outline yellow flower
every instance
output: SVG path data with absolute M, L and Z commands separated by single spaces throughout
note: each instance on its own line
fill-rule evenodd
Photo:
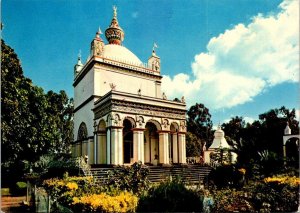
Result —
M 98 194 L 86 195 L 79 198 L 73 198 L 73 205 L 79 204 L 83 204 L 84 205 L 86 209 L 91 209 L 91 211 L 95 211 L 114 212 L 133 212 L 137 206 L 138 200 L 138 198 L 134 195 L 130 193 L 126 192 L 123 192 L 116 196 L 110 196 L 104 193 Z
M 247 169 L 241 168 L 237 170 L 244 175 L 245 175 L 246 171 L 246 170 Z
M 70 182 L 66 184 L 66 187 L 71 190 L 77 190 L 78 189 L 78 185 L 74 182 Z
M 269 183 L 286 184 L 290 185 L 291 186 L 296 186 L 300 185 L 300 178 L 296 177 L 284 176 L 274 176 L 272 177 L 268 177 L 264 179 L 264 182 Z

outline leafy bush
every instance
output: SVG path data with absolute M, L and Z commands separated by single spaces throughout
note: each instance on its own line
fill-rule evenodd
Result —
M 54 178 L 46 180 L 42 183 L 47 192 L 52 198 L 52 199 L 65 206 L 70 206 L 70 204 L 74 201 L 72 200 L 74 196 L 80 196 L 87 193 L 97 193 L 102 191 L 101 186 L 95 185 L 94 186 L 92 177 L 70 177 L 66 176 L 62 179 Z
M 214 196 L 215 202 L 214 211 L 217 212 L 254 212 L 254 208 L 252 204 L 246 194 L 242 191 L 237 191 L 234 189 L 221 189 L 223 190 L 218 190 L 214 191 Z
M 151 187 L 147 195 L 144 195 L 140 197 L 139 205 L 137 210 L 141 212 L 192 212 L 192 211 L 196 212 L 200 212 L 202 209 L 202 200 L 200 196 L 196 191 L 186 188 L 183 182 L 179 178 L 174 180 L 168 180 L 159 184 L 160 185 Z
M 120 212 L 132 212 L 136 209 L 138 200 L 136 196 L 131 193 L 127 192 L 121 192 L 112 188 L 108 186 L 102 186 L 98 184 L 94 184 L 93 177 L 68 177 L 67 175 L 62 179 L 55 178 L 49 179 L 44 181 L 43 185 L 53 200 L 57 201 L 54 207 L 55 207 L 59 213 L 63 207 L 67 207 L 77 212 Z
M 246 186 L 242 189 L 238 191 L 234 189 L 225 189 L 214 191 L 214 198 L 216 203 L 215 210 L 217 212 L 261 212 L 292 212 L 297 210 L 299 203 L 299 193 L 300 179 L 296 177 L 284 175 L 281 175 L 265 178 L 259 181 L 255 181 L 251 182 Z
M 212 170 L 207 178 L 209 182 L 213 185 L 218 188 L 235 187 L 241 187 L 244 183 L 244 179 L 246 171 L 244 168 L 238 169 L 234 168 L 236 167 L 232 165 L 221 165 Z
M 298 207 L 299 203 L 299 193 L 300 179 L 296 177 L 291 177 L 283 175 L 278 175 L 280 176 L 275 176 L 266 178 L 262 181 L 259 181 L 251 183 L 246 190 L 250 191 L 251 198 L 255 208 L 258 209 L 264 209 L 267 205 L 272 212 L 287 212 L 296 211 Z
M 149 171 L 147 168 L 143 168 L 141 162 L 137 162 L 130 166 L 131 167 L 125 166 L 120 166 L 118 167 L 109 174 L 108 180 L 106 184 L 112 188 L 123 191 L 126 190 L 126 191 L 130 191 L 136 194 L 141 194 L 148 190 L 149 186 L 149 182 L 147 178 L 148 173 L 149 175 Z

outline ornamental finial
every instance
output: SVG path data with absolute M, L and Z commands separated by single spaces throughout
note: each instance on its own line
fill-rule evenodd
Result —
M 81 50 L 80 48 L 78 55 L 78 59 L 81 59 Z
M 158 48 L 158 45 L 154 42 L 153 46 L 152 55 L 152 56 L 156 56 L 156 51 L 154 50 Z
M 120 26 L 119 25 L 117 18 L 117 7 L 115 6 L 113 6 L 113 17 L 110 26 L 106 29 L 105 34 L 106 37 L 110 45 L 111 44 L 121 45 L 123 40 L 124 40 L 124 32 Z
M 158 46 L 154 41 L 153 48 L 154 53 L 155 51 L 155 47 L 157 50 Z
M 98 29 L 98 34 L 103 34 L 100 28 L 100 25 Z
M 118 17 L 117 16 L 117 7 L 115 5 L 113 6 L 114 18 Z
M 100 28 L 100 27 L 99 25 L 98 31 L 96 33 L 96 37 L 99 38 L 100 38 L 100 35 L 103 34 Z

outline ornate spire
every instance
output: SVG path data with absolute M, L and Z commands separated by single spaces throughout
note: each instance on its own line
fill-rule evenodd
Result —
M 119 25 L 117 18 L 117 10 L 116 6 L 113 6 L 113 17 L 110 26 L 106 29 L 105 34 L 106 37 L 109 43 L 110 44 L 114 44 L 121 45 L 123 40 L 124 40 L 124 32 L 120 26 Z
M 78 57 L 77 65 L 82 65 L 81 58 L 81 50 L 79 50 Z
M 113 8 L 114 14 L 114 18 L 117 18 L 117 8 L 114 4 Z

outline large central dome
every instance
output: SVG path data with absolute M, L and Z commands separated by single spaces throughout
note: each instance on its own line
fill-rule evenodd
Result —
M 121 62 L 128 63 L 128 64 L 141 65 L 142 63 L 140 59 L 133 53 L 125 47 L 123 46 L 112 44 L 108 44 L 104 46 L 103 57 Z

